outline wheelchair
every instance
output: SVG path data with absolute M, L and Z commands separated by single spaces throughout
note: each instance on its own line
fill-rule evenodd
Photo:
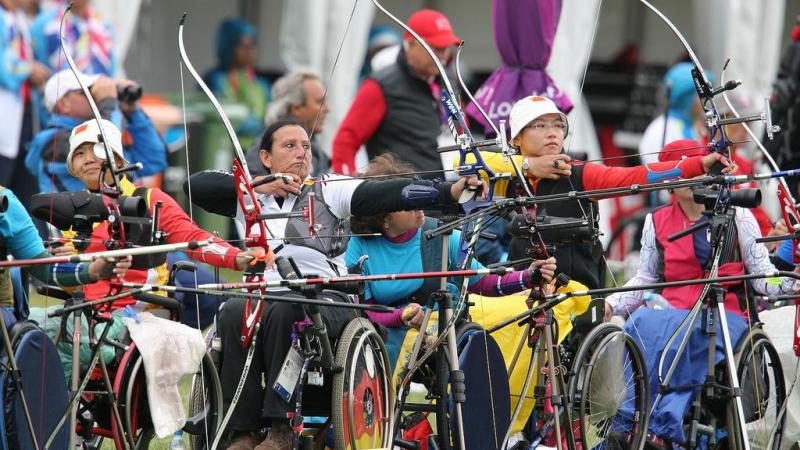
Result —
M 781 447 L 786 415 L 785 409 L 786 389 L 782 366 L 776 349 L 763 329 L 758 327 L 751 330 L 738 344 L 735 351 L 736 366 L 742 392 L 746 428 L 750 449 L 767 450 L 779 450 Z M 743 449 L 742 434 L 735 416 L 732 403 L 728 402 L 726 423 L 729 431 L 729 447 L 733 449 Z
M 780 450 L 786 417 L 786 389 L 783 370 L 778 353 L 753 312 L 755 308 L 751 302 L 749 319 L 737 320 L 738 326 L 731 319 L 736 314 L 728 314 L 729 330 L 738 330 L 739 336 L 732 349 L 734 360 L 729 362 L 717 349 L 721 344 L 717 342 L 719 331 L 706 314 L 692 329 L 692 339 L 706 340 L 713 336 L 714 347 L 704 344 L 698 356 L 693 351 L 691 358 L 681 354 L 681 360 L 699 359 L 688 364 L 699 364 L 701 358 L 703 367 L 709 367 L 706 377 L 691 375 L 680 382 L 671 385 L 663 392 L 674 392 L 676 396 L 669 401 L 669 405 L 659 406 L 650 422 L 660 424 L 656 432 L 666 429 L 671 436 L 681 433 L 684 438 L 683 442 L 671 442 L 667 436 L 648 436 L 648 446 L 654 448 L 679 445 L 688 449 L 703 448 L 741 450 L 745 449 Z M 740 422 L 729 373 L 729 363 L 733 363 L 733 369 L 737 375 L 743 416 Z M 697 345 L 699 341 L 690 341 L 688 346 Z M 747 443 L 743 441 L 744 430 L 747 436 Z M 675 345 L 669 351 L 674 354 Z M 745 429 L 741 428 L 742 421 Z
M 641 351 L 635 341 L 618 326 L 602 322 L 602 300 L 595 300 L 585 314 L 572 318 L 573 329 L 562 343 L 555 346 L 554 376 L 549 376 L 545 354 L 537 361 L 538 371 L 535 386 L 526 388 L 526 399 L 532 395 L 536 402 L 524 439 L 511 448 L 534 448 L 539 445 L 556 446 L 554 434 L 555 422 L 559 422 L 563 447 L 570 449 L 641 449 L 644 445 L 647 427 L 649 398 L 646 370 Z M 456 322 L 459 361 L 466 383 L 465 411 L 491 411 L 491 413 L 465 415 L 464 442 L 466 449 L 498 449 L 504 441 L 506 431 L 515 418 L 511 413 L 511 406 L 508 364 L 491 334 L 498 329 L 494 327 L 487 330 L 470 320 L 466 314 Z M 419 411 L 434 412 L 437 434 L 427 438 L 439 448 L 458 448 L 458 441 L 453 430 L 451 402 L 447 401 L 449 366 L 442 350 L 422 367 L 414 379 L 427 387 L 427 404 L 413 403 L 404 405 L 404 411 Z M 550 317 L 542 322 L 543 326 L 551 326 L 551 336 L 558 336 L 558 323 Z M 531 343 L 543 353 L 546 345 L 543 334 Z M 417 412 L 408 416 L 405 428 L 419 419 Z M 527 348 L 521 341 L 513 361 Z M 419 448 L 419 443 L 401 442 L 405 448 Z M 557 418 L 553 413 L 553 404 L 561 407 Z M 438 407 L 443 402 L 447 408 Z
M 30 417 L 38 447 L 43 448 L 50 435 L 57 427 L 61 412 L 66 411 L 68 395 L 66 382 L 63 376 L 63 366 L 60 360 L 55 346 L 48 336 L 33 322 L 23 320 L 15 324 L 10 331 L 10 339 L 19 372 Z M 33 439 L 29 430 L 21 393 L 14 382 L 8 357 L 4 355 L 0 375 L 3 392 L 0 411 L 0 449 L 34 449 Z M 68 430 L 63 426 L 54 434 L 52 448 L 67 448 L 69 439 Z
M 76 400 L 76 435 L 82 448 L 89 450 L 100 449 L 106 440 L 111 441 L 116 449 L 148 449 L 156 440 L 148 402 L 146 379 L 142 355 L 125 330 L 114 337 L 106 336 L 106 329 L 110 329 L 113 319 L 110 314 L 83 309 L 88 315 L 88 333 L 92 357 L 90 364 L 79 366 L 81 382 L 79 395 Z M 201 435 L 215 431 L 222 415 L 222 398 L 221 387 L 214 364 L 208 355 L 204 355 L 201 365 L 193 376 L 194 380 L 203 377 L 203 382 L 199 384 L 205 388 L 205 407 L 193 412 L 187 419 L 183 431 L 190 436 Z M 65 379 L 56 374 L 64 373 L 56 346 L 52 344 L 52 351 L 47 350 L 58 363 L 57 368 L 48 369 L 48 373 L 56 375 L 47 377 L 48 382 L 60 379 L 64 384 L 63 395 L 52 396 L 48 400 L 48 410 L 57 415 L 59 433 L 49 448 L 68 448 L 70 415 L 73 404 L 66 402 L 69 397 Z M 182 305 L 174 299 L 146 294 L 137 295 L 138 300 L 156 305 L 160 308 L 150 311 L 156 315 L 179 321 Z M 50 286 L 40 286 L 36 289 L 42 294 L 66 300 L 68 305 L 76 299 L 70 294 Z M 107 365 L 99 353 L 100 342 L 113 348 L 113 358 Z M 99 323 L 105 323 L 105 327 L 98 337 L 96 328 Z M 44 447 L 47 435 L 39 446 Z
M 777 351 L 762 328 L 757 325 L 745 333 L 736 345 L 734 353 L 736 372 L 739 379 L 747 438 L 750 450 L 780 450 L 786 417 L 786 388 L 782 365 Z M 746 449 L 740 424 L 737 419 L 736 406 L 732 400 L 723 361 L 716 366 L 713 377 L 713 389 L 699 393 L 697 402 L 701 405 L 701 411 L 686 419 L 685 427 L 689 433 L 695 432 L 698 436 L 704 436 L 719 447 L 734 450 Z M 715 442 L 720 430 L 724 430 L 725 434 L 721 441 Z M 690 437 L 694 441 L 700 440 Z
M 464 440 L 466 449 L 486 449 L 496 445 L 496 441 L 501 440 L 510 417 L 510 394 L 506 369 L 502 353 L 492 336 L 465 314 L 456 319 L 454 326 L 459 367 L 463 374 L 466 396 L 462 406 L 464 411 L 490 411 L 491 421 L 487 421 L 485 414 L 464 414 Z M 455 431 L 455 412 L 450 383 L 451 372 L 447 354 L 449 350 L 446 342 L 411 376 L 411 381 L 425 388 L 424 398 L 405 402 L 401 407 L 400 431 L 394 444 L 402 448 L 417 449 L 423 447 L 444 449 L 458 447 L 458 437 Z M 429 417 L 432 413 L 435 430 L 429 425 Z M 439 315 L 439 327 L 444 327 L 443 315 Z
M 539 361 L 540 373 L 533 391 L 536 402 L 530 423 L 532 430 L 527 433 L 528 446 L 519 448 L 534 448 L 539 445 L 556 446 L 556 421 L 561 434 L 561 446 L 566 449 L 623 449 L 640 450 L 644 446 L 648 421 L 649 395 L 647 371 L 640 348 L 633 338 L 620 327 L 610 323 L 602 323 L 604 299 L 592 299 L 587 311 L 570 319 L 572 328 L 560 344 L 553 343 L 555 360 L 552 365 L 545 361 L 549 356 L 540 349 Z M 551 336 L 559 336 L 558 320 L 550 320 Z M 546 340 L 540 335 L 538 345 L 547 346 Z M 561 406 L 559 417 L 555 415 L 556 406 Z M 544 326 L 548 323 L 547 311 L 544 316 Z M 551 366 L 556 373 L 550 375 Z
M 109 369 L 113 389 L 111 393 L 104 391 L 102 375 L 96 372 L 91 375 L 88 387 L 104 394 L 87 396 L 80 401 L 78 412 L 78 433 L 86 435 L 87 449 L 100 449 L 104 438 L 110 438 L 117 449 L 125 449 L 124 441 L 126 434 L 132 440 L 134 450 L 146 449 L 155 443 L 156 438 L 151 418 L 147 394 L 147 384 L 142 356 L 134 343 L 126 336 L 120 336 L 119 341 L 126 344 L 127 350 L 120 349 Z M 201 365 L 191 377 L 192 390 L 195 384 L 203 389 L 204 407 L 197 409 L 191 408 L 185 424 L 182 430 L 189 436 L 190 440 L 213 436 L 220 423 L 222 415 L 222 394 L 220 381 L 216 374 L 216 368 L 209 355 L 205 353 Z M 122 430 L 114 418 L 111 408 L 112 394 L 116 399 L 122 419 Z M 172 439 L 171 434 L 166 440 Z
M 573 420 L 570 427 L 577 447 L 583 449 L 640 449 L 644 446 L 649 416 L 649 392 L 647 373 L 641 350 L 633 338 L 618 326 L 610 323 L 602 323 L 594 327 L 582 339 L 573 357 L 568 379 L 567 397 L 572 413 Z
M 382 337 L 368 319 L 356 317 L 347 322 L 333 345 L 323 343 L 327 338 L 327 331 L 319 328 L 314 309 L 304 305 L 305 321 L 294 324 L 295 334 L 293 345 L 299 348 L 303 359 L 302 382 L 298 384 L 291 398 L 295 409 L 292 419 L 294 426 L 303 428 L 296 448 L 307 450 L 329 447 L 337 449 L 367 449 L 388 447 L 391 439 L 390 432 L 393 421 L 393 391 L 387 351 Z M 198 376 L 194 378 L 191 390 L 191 414 L 201 414 L 210 407 L 204 398 L 208 390 L 200 385 Z M 216 330 L 212 329 L 207 338 L 208 354 L 212 361 L 219 362 L 224 355 Z M 190 439 L 192 449 L 207 449 L 215 434 L 194 434 Z M 313 385 L 314 403 L 303 393 Z M 318 403 L 321 396 L 330 399 L 329 406 L 321 407 Z M 306 417 L 323 418 L 325 420 L 306 423 Z M 221 366 L 210 376 L 219 379 Z M 320 377 L 323 381 L 322 386 L 318 386 Z M 330 348 L 332 354 L 328 354 L 326 348 Z

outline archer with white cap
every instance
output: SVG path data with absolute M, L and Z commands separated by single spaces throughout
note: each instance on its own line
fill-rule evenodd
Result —
M 679 161 L 658 162 L 642 166 L 628 167 L 612 167 L 590 162 L 573 163 L 570 157 L 564 151 L 564 142 L 569 130 L 568 117 L 558 109 L 553 101 L 543 96 L 531 95 L 516 102 L 510 112 L 510 144 L 518 149 L 521 156 L 515 156 L 518 167 L 522 167 L 532 191 L 537 195 L 544 195 L 651 183 L 671 178 L 691 178 L 708 172 L 714 162 L 723 159 L 719 153 L 692 157 Z M 557 246 L 555 255 L 560 267 L 574 279 L 592 288 L 600 286 L 604 278 L 601 267 L 600 248 L 593 248 L 600 243 L 572 243 Z M 597 220 L 598 212 L 595 202 L 588 200 L 568 200 L 541 207 L 537 214 L 556 217 Z M 524 259 L 530 243 L 514 237 L 509 245 L 508 260 Z M 485 154 L 484 159 L 491 169 L 497 172 L 514 172 L 509 162 L 505 163 L 500 154 Z
M 100 178 L 102 173 L 105 185 L 113 184 L 111 172 L 104 167 L 107 158 L 104 146 L 108 146 L 109 154 L 113 155 L 116 172 L 120 175 L 119 187 L 124 197 L 143 197 L 147 208 L 144 217 L 153 219 L 158 224 L 158 243 L 150 232 L 137 233 L 127 236 L 129 243 L 142 246 L 163 243 L 173 243 L 204 240 L 210 240 L 211 244 L 186 252 L 191 258 L 216 266 L 242 271 L 250 262 L 266 256 L 264 249 L 258 248 L 242 251 L 197 226 L 174 199 L 159 189 L 135 186 L 128 178 L 124 169 L 128 164 L 123 153 L 122 136 L 118 128 L 110 121 L 101 118 L 102 134 L 97 120 L 92 118 L 74 127 L 69 137 L 69 151 L 65 161 L 67 170 L 92 192 L 102 188 Z M 138 283 L 148 282 L 165 283 L 169 272 L 164 254 L 154 256 L 134 257 L 132 266 L 123 280 Z M 89 243 L 80 251 L 88 253 L 106 250 L 105 243 L 111 240 L 106 220 L 92 228 L 90 236 L 78 236 Z M 84 287 L 84 293 L 87 299 L 95 299 L 105 296 L 109 291 L 109 283 L 101 281 Z M 131 297 L 114 301 L 112 308 L 119 308 L 136 302 Z M 38 194 L 48 198 L 55 195 L 53 202 L 59 203 L 61 194 Z M 69 239 L 77 236 L 76 231 L 64 230 L 64 236 Z

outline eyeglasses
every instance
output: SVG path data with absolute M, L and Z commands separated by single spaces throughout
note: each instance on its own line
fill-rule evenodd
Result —
M 542 121 L 536 121 L 526 127 L 527 128 L 531 128 L 538 132 L 543 132 L 551 128 L 560 131 L 565 132 L 567 128 L 567 124 L 562 121 L 554 121 L 550 122 Z

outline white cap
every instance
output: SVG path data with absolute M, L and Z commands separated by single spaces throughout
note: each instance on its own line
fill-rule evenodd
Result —
M 547 114 L 559 114 L 564 122 L 568 125 L 567 116 L 559 110 L 553 101 L 546 97 L 533 95 L 526 97 L 516 102 L 513 106 L 510 112 L 509 123 L 511 131 L 510 138 L 512 140 L 521 132 L 523 128 L 536 119 Z
M 94 153 L 97 158 L 103 160 L 107 159 L 99 127 L 96 119 L 91 119 L 73 128 L 69 140 L 69 152 L 67 156 L 67 169 L 72 175 L 77 176 L 72 167 L 72 160 L 74 152 L 79 146 L 85 143 L 94 143 Z M 113 123 L 102 118 L 103 130 L 109 149 L 126 163 L 124 156 L 120 131 Z
M 69 92 L 81 89 L 78 79 L 71 70 L 65 69 L 51 76 L 46 83 L 44 90 L 44 99 L 45 105 L 48 111 L 52 111 L 58 101 Z M 100 75 L 88 75 L 80 73 L 80 80 L 87 88 L 94 84 Z

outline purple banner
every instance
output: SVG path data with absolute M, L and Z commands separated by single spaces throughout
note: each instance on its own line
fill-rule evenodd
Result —
M 543 95 L 553 100 L 562 112 L 567 113 L 573 108 L 572 102 L 555 84 L 545 70 L 550 58 L 553 42 L 561 12 L 562 0 L 493 0 L 493 32 L 496 44 L 502 63 L 476 93 L 476 100 L 484 109 L 495 124 L 500 120 L 507 120 L 511 108 L 516 101 L 530 95 Z M 487 131 L 491 129 L 473 104 L 469 104 L 466 109 L 467 114 L 485 126 Z

